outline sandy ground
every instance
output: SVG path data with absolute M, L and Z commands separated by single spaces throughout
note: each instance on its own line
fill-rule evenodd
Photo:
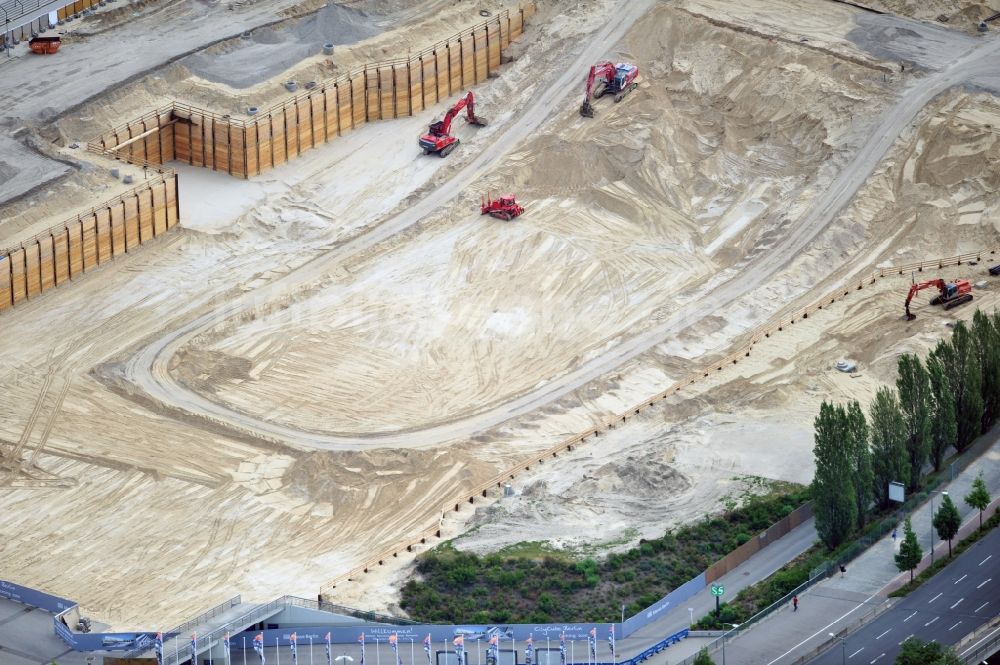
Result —
M 120 629 L 174 624 L 237 593 L 256 601 L 286 593 L 313 596 L 321 584 L 440 515 L 442 499 L 660 389 L 798 299 L 881 262 L 950 254 L 996 242 L 996 100 L 987 93 L 952 92 L 920 111 L 940 91 L 967 80 L 945 65 L 993 44 L 924 23 L 881 44 L 906 54 L 907 40 L 920 41 L 919 75 L 895 73 L 896 58 L 866 51 L 886 29 L 863 14 L 826 2 L 687 0 L 679 7 L 658 4 L 617 40 L 611 28 L 642 4 L 547 2 L 501 77 L 476 89 L 488 128 L 457 127 L 463 146 L 445 161 L 419 156 L 414 138 L 444 107 L 408 119 L 370 125 L 250 182 L 182 168 L 183 230 L 3 316 L 16 335 L 0 336 L 0 438 L 15 443 L 41 395 L 38 421 L 25 449 L 35 460 L 19 476 L 54 481 L 0 492 L 5 537 L 0 552 L 22 580 L 82 601 L 86 611 Z M 518 495 L 478 514 L 468 505 L 442 522 L 446 538 L 478 525 L 462 545 L 482 549 L 522 540 L 552 539 L 557 546 L 580 548 L 580 529 L 611 548 L 715 509 L 723 497 L 742 490 L 746 476 L 803 482 L 810 478 L 810 421 L 822 396 L 869 395 L 875 381 L 891 380 L 891 330 L 901 307 L 902 291 L 887 285 L 794 329 L 802 338 L 760 347 L 752 358 L 684 400 L 673 400 L 516 483 Z M 147 394 L 133 369 L 141 351 L 205 316 L 209 326 L 181 346 L 163 371 L 193 395 L 257 421 L 326 434 L 407 433 L 413 446 L 345 445 L 341 450 L 315 450 L 203 415 Z M 113 122 L 114 109 L 145 110 L 177 85 L 218 109 L 247 100 L 174 63 L 59 120 L 60 140 Z M 571 66 L 581 43 L 595 42 L 611 57 L 637 61 L 644 72 L 639 90 L 620 105 L 601 100 L 594 121 L 577 116 L 579 75 Z M 396 564 L 336 591 L 336 601 L 391 609 L 403 567 Z M 481 191 L 515 189 L 529 213 L 510 225 L 474 214 Z M 713 305 L 678 333 L 616 352 L 702 299 Z M 425 432 L 486 409 L 503 417 L 469 435 L 433 439 Z M 508 406 L 597 359 L 611 369 L 535 398 L 522 412 Z M 405 25 L 342 48 L 344 61 L 403 39 Z M 865 381 L 826 374 L 841 355 L 861 361 Z M 923 339 L 942 327 L 930 313 L 899 332 Z M 412 224 L 378 237 L 399 211 L 422 210 Z M 416 15 L 412 48 L 434 40 Z M 761 285 L 748 292 L 727 286 L 741 274 Z M 247 89 L 279 95 L 280 78 Z M 975 58 L 961 75 L 979 75 Z

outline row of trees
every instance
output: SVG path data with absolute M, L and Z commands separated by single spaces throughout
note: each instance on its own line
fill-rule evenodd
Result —
M 923 470 L 929 461 L 939 471 L 950 446 L 961 452 L 1000 418 L 1000 314 L 987 315 L 977 309 L 971 327 L 957 323 L 950 341 L 940 340 L 923 363 L 917 355 L 904 354 L 898 358 L 898 373 L 895 390 L 886 386 L 877 391 L 866 416 L 857 400 L 845 406 L 823 403 L 814 424 L 816 472 L 812 486 L 818 534 L 827 546 L 834 549 L 865 523 L 872 509 L 883 511 L 889 507 L 888 482 L 901 481 L 911 493 L 921 488 Z

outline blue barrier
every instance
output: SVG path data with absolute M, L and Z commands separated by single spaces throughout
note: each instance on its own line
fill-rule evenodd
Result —
M 580 641 L 586 640 L 591 629 L 597 628 L 600 640 L 606 639 L 612 623 L 575 624 L 522 624 L 501 626 L 493 625 L 443 625 L 439 624 L 409 625 L 367 624 L 351 626 L 342 626 L 268 629 L 264 630 L 247 630 L 232 638 L 235 644 L 238 638 L 247 637 L 248 644 L 255 635 L 262 633 L 268 646 L 275 646 L 275 639 L 280 647 L 288 645 L 291 632 L 296 632 L 300 644 L 312 636 L 314 643 L 323 642 L 328 631 L 331 635 L 331 642 L 335 644 L 357 644 L 359 635 L 363 633 L 368 644 L 387 643 L 389 636 L 395 634 L 400 643 L 421 643 L 429 633 L 434 645 L 443 643 L 450 646 L 457 635 L 463 635 L 469 645 L 478 639 L 484 643 L 495 634 L 502 643 L 506 641 L 525 641 L 530 634 L 539 643 L 547 638 L 557 642 L 561 633 L 566 639 Z
M 54 633 L 75 651 L 122 651 L 137 648 L 151 648 L 156 634 L 149 632 L 115 633 L 78 633 L 70 630 L 59 617 L 54 617 Z M 163 639 L 167 639 L 166 633 Z
M 0 580 L 0 597 L 44 610 L 54 614 L 60 613 L 76 605 L 75 602 L 50 594 L 4 580 Z
M 621 637 L 626 637 L 634 632 L 658 619 L 662 613 L 678 606 L 704 589 L 707 584 L 704 572 L 674 590 L 658 601 L 636 614 L 628 618 L 622 627 Z

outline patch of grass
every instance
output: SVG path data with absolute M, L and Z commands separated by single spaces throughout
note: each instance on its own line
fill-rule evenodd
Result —
M 449 542 L 417 557 L 417 578 L 409 580 L 402 589 L 401 606 L 417 621 L 435 622 L 482 623 L 588 621 L 619 621 L 622 603 L 630 614 L 640 611 L 696 575 L 756 533 L 763 530 L 808 500 L 808 489 L 796 486 L 783 492 L 748 496 L 741 506 L 722 516 L 709 517 L 667 532 L 660 538 L 638 541 L 638 545 L 622 553 L 612 553 L 603 558 L 580 557 L 578 553 L 555 551 L 540 542 L 521 543 L 482 557 L 455 549 Z M 634 538 L 634 531 L 624 535 Z

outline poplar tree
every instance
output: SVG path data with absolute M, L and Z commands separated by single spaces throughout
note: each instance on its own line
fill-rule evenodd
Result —
M 862 528 L 866 522 L 866 515 L 870 508 L 873 498 L 873 478 L 872 457 L 869 445 L 869 432 L 866 419 L 860 405 L 857 401 L 853 401 L 848 406 L 845 413 L 848 438 L 844 451 L 848 454 L 854 488 L 857 514 L 857 525 Z
M 930 451 L 932 435 L 931 416 L 932 399 L 929 375 L 918 357 L 910 354 L 902 354 L 898 360 L 898 375 L 896 383 L 900 405 L 904 417 L 906 429 L 906 445 L 909 463 L 909 477 L 908 490 L 913 493 L 919 487 L 923 467 Z
M 941 359 L 932 353 L 927 359 L 927 366 L 933 406 L 931 420 L 931 430 L 929 454 L 935 470 L 940 471 L 945 454 L 948 448 L 955 445 L 957 437 L 957 427 L 955 411 L 955 400 L 950 383 L 945 373 Z
M 894 392 L 885 386 L 877 391 L 871 406 L 869 422 L 871 441 L 871 453 L 873 472 L 873 492 L 877 505 L 884 509 L 889 506 L 888 484 L 891 480 L 907 484 L 909 480 L 909 466 L 906 445 L 905 421 Z
M 984 433 L 995 423 L 1000 415 L 1000 330 L 994 325 L 994 321 L 982 311 L 977 309 L 973 317 L 972 332 L 975 342 L 975 347 L 981 374 L 981 391 L 983 403 L 983 412 L 980 431 Z
M 844 447 L 850 436 L 847 415 L 843 408 L 824 402 L 814 422 L 814 451 L 816 470 L 812 485 L 812 493 L 817 532 L 826 546 L 832 549 L 844 542 L 854 529 L 857 521 L 856 493 L 852 480 L 852 469 Z

